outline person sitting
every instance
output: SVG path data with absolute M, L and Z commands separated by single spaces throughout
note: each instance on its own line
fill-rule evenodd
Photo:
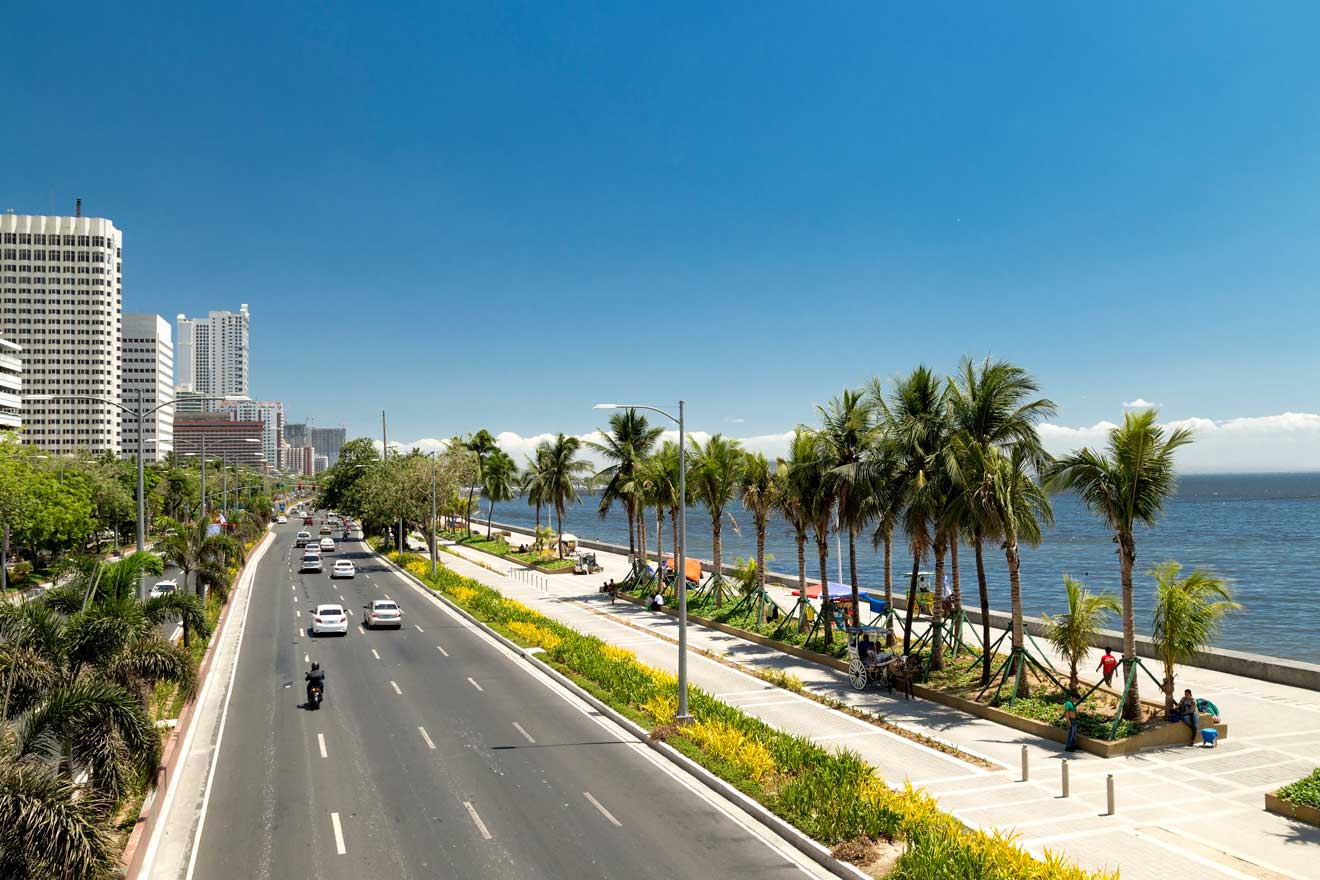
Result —
M 1192 732 L 1192 739 L 1194 743 L 1199 727 L 1199 716 L 1197 702 L 1194 698 L 1190 689 L 1185 689 L 1184 694 L 1174 710 L 1174 720 L 1188 725 Z
M 875 649 L 870 637 L 869 633 L 863 633 L 858 645 L 858 655 L 859 659 L 863 664 L 868 665 L 873 662 L 875 655 Z
M 662 593 L 658 592 L 653 594 L 650 605 L 650 610 L 658 612 L 663 610 L 665 602 Z

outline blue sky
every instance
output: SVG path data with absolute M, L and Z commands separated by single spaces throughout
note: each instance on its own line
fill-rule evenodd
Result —
M 8 133 L 0 166 L 0 210 L 70 213 L 74 196 L 125 231 L 126 309 L 174 314 L 251 305 L 254 395 L 285 400 L 291 416 L 373 433 L 387 408 L 394 437 L 432 437 L 473 430 L 583 432 L 602 422 L 591 403 L 616 397 L 661 402 L 685 395 L 698 427 L 750 436 L 785 430 L 841 387 L 924 363 L 950 369 L 963 352 L 1009 357 L 1037 372 L 1068 426 L 1116 419 L 1134 398 L 1161 403 L 1167 418 L 1229 419 L 1316 410 L 1320 192 L 1319 6 L 1307 3 L 925 4 L 252 4 L 196 4 L 20 4 L 6 11 L 0 58 Z

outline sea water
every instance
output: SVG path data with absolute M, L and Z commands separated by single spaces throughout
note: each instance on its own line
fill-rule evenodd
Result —
M 1149 634 L 1154 583 L 1148 572 L 1154 565 L 1173 558 L 1184 566 L 1184 573 L 1200 566 L 1228 579 L 1242 610 L 1229 616 L 1215 644 L 1220 647 L 1320 663 L 1320 473 L 1255 475 L 1187 475 L 1180 479 L 1178 489 L 1154 528 L 1136 527 L 1137 558 L 1134 579 L 1136 629 Z M 1024 608 L 1028 615 L 1059 612 L 1064 604 L 1063 574 L 1080 579 L 1090 591 L 1120 593 L 1119 565 L 1112 533 L 1071 494 L 1051 498 L 1055 521 L 1038 549 L 1023 545 L 1021 570 Z M 599 496 L 585 496 L 565 516 L 564 530 L 584 538 L 627 546 L 627 523 L 618 504 L 601 519 L 597 512 Z M 726 521 L 722 533 L 722 558 L 726 564 L 755 554 L 755 535 L 750 517 L 736 502 L 727 508 L 738 528 Z M 773 556 L 769 569 L 796 575 L 797 557 L 792 532 L 782 520 L 771 520 L 765 552 Z M 1008 610 L 1008 570 L 1000 546 L 988 543 L 984 550 L 992 609 Z M 694 507 L 687 513 L 688 553 L 709 560 L 712 547 L 710 516 L 704 508 Z M 883 588 L 883 553 L 872 548 L 869 533 L 858 543 L 858 571 L 862 589 Z M 530 527 L 536 515 L 522 498 L 496 506 L 495 521 Z M 978 600 L 973 552 L 965 546 L 959 554 L 964 605 L 974 608 Z M 894 548 L 894 589 L 901 589 L 912 562 L 903 536 L 896 534 Z M 813 539 L 807 545 L 807 578 L 817 582 L 819 568 Z M 831 581 L 840 581 L 835 541 L 831 538 L 828 568 Z M 669 517 L 665 517 L 664 551 L 672 550 Z M 654 547 L 654 511 L 648 512 L 648 542 Z M 923 561 L 922 570 L 934 569 L 930 558 Z M 848 577 L 845 540 L 844 583 Z M 1108 628 L 1122 628 L 1115 617 Z

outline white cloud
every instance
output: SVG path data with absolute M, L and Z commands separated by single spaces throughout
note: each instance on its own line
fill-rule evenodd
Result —
M 745 418 L 737 417 L 725 417 L 723 421 L 730 424 L 741 424 L 745 423 Z
M 1279 472 L 1320 470 L 1320 413 L 1283 413 L 1278 415 L 1217 420 L 1199 417 L 1164 422 L 1165 428 L 1192 427 L 1195 441 L 1177 452 L 1178 470 L 1185 472 Z M 1109 431 L 1117 426 L 1110 421 L 1101 421 L 1089 426 L 1072 426 L 1048 423 L 1039 426 L 1045 448 L 1053 454 L 1063 454 L 1082 447 L 1104 448 Z M 521 466 L 539 443 L 554 440 L 555 434 L 545 433 L 525 437 L 513 432 L 500 432 L 495 440 Z M 744 448 L 761 452 L 771 459 L 786 456 L 794 431 L 739 437 Z M 406 451 L 416 447 L 425 452 L 444 448 L 448 440 L 429 438 L 389 445 Z M 599 469 L 606 463 L 599 454 L 585 447 L 582 455 Z M 687 435 L 701 444 L 709 439 L 710 433 L 697 431 Z M 599 431 L 576 436 L 584 442 L 601 440 Z M 660 439 L 677 442 L 677 430 L 666 430 Z
M 1123 408 L 1134 410 L 1156 409 L 1160 408 L 1160 404 L 1148 401 L 1143 398 L 1139 397 L 1132 401 L 1123 403 Z
M 1178 470 L 1186 472 L 1273 472 L 1312 471 L 1320 469 L 1320 413 L 1284 413 L 1278 415 L 1217 420 L 1200 417 L 1169 421 L 1163 425 L 1168 429 L 1187 427 L 1194 431 L 1194 441 L 1177 452 Z M 1062 454 L 1084 446 L 1103 448 L 1114 424 L 1103 421 L 1088 427 L 1075 427 L 1047 424 L 1041 426 L 1042 441 L 1051 453 Z

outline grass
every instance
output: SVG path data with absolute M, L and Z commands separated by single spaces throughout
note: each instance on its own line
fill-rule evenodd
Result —
M 528 552 L 524 553 L 516 552 L 512 546 L 501 537 L 490 539 L 476 533 L 470 536 L 464 531 L 439 531 L 438 535 L 453 541 L 459 545 L 468 547 L 529 566 L 535 566 L 543 570 L 553 572 L 566 570 L 573 567 L 575 561 L 571 558 L 560 559 L 552 554 L 548 557 L 543 553 Z
M 543 648 L 542 658 L 621 713 L 757 800 L 781 817 L 827 845 L 862 843 L 897 841 L 907 846 L 887 876 L 901 880 L 933 878 L 983 878 L 987 880 L 1093 880 L 1114 875 L 1094 874 L 1049 855 L 1043 862 L 1022 851 L 1007 837 L 966 829 L 920 789 L 893 789 L 854 752 L 828 750 L 807 739 L 784 733 L 694 687 L 688 700 L 693 722 L 680 727 L 671 723 L 676 707 L 676 679 L 669 673 L 640 663 L 632 652 L 579 633 L 478 582 L 443 568 L 431 579 L 429 565 L 419 559 L 405 559 L 404 564 L 415 577 L 517 643 Z
M 925 686 L 962 698 L 982 703 L 1018 716 L 1042 722 L 1065 730 L 1067 725 L 1064 715 L 1064 704 L 1067 698 L 1052 681 L 1034 669 L 1028 669 L 1030 695 L 1010 702 L 1011 680 L 997 690 L 991 689 L 978 699 L 982 686 L 980 682 L 980 665 L 973 656 L 961 655 L 955 659 L 946 654 L 945 669 L 931 672 Z M 1085 736 L 1108 740 L 1111 722 L 1119 707 L 1115 697 L 1097 690 L 1077 708 L 1079 732 Z M 1114 739 L 1121 739 L 1141 732 L 1145 725 L 1122 719 L 1119 723 Z M 997 654 L 992 656 L 992 671 L 997 670 L 1008 657 Z
M 1320 768 L 1316 768 L 1310 775 L 1282 788 L 1275 792 L 1276 797 L 1296 805 L 1307 806 L 1320 809 Z

